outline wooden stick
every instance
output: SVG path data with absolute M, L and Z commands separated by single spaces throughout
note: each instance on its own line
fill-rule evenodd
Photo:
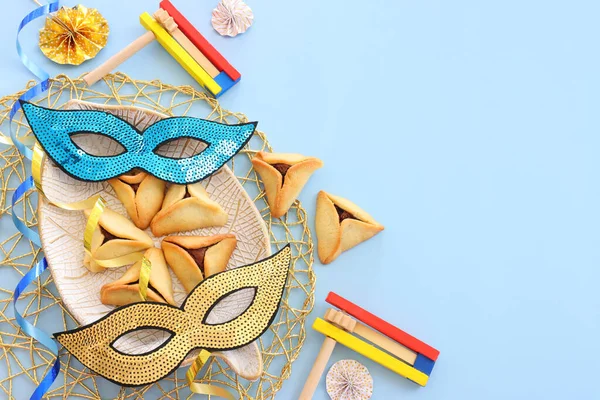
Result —
M 89 87 L 91 86 L 120 65 L 137 52 L 156 39 L 155 36 L 152 32 L 148 31 L 123 49 L 118 53 L 114 55 L 101 65 L 83 77 L 83 79 Z
M 307 379 L 299 400 L 311 400 L 313 395 L 317 387 L 328 361 L 337 342 L 329 337 L 326 337 L 309 375 Z M 348 331 L 354 330 L 356 321 L 355 321 L 350 317 L 342 313 L 339 313 L 335 310 L 329 309 L 326 313 L 325 317 L 336 321 L 336 324 Z
M 403 361 L 411 365 L 414 365 L 418 354 L 414 352 L 398 343 L 386 336 L 376 331 L 371 329 L 356 320 L 352 330 L 346 329 L 349 333 L 354 333 L 366 339 L 372 343 L 391 353 Z M 340 320 L 345 314 L 339 311 L 330 308 L 326 313 L 324 319 L 329 322 L 339 325 L 336 321 Z
M 354 333 L 355 333 L 394 355 L 403 361 L 414 366 L 417 355 L 418 354 L 380 333 L 369 328 L 358 321 Z
M 173 37 L 211 77 L 215 78 L 220 73 L 219 71 L 198 48 L 196 48 L 192 42 L 178 29 L 177 29 L 171 33 Z
M 334 349 L 336 344 L 336 341 L 328 337 L 326 337 L 323 343 L 307 379 L 303 389 L 299 397 L 299 400 L 311 400 L 316 389 L 327 364 Z

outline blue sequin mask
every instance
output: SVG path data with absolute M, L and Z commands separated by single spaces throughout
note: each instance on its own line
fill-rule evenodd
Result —
M 256 127 L 256 122 L 234 125 L 227 125 L 192 117 L 175 117 L 167 118 L 153 124 L 142 133 L 125 121 L 111 114 L 102 111 L 80 110 L 55 110 L 46 108 L 27 102 L 22 102 L 22 109 L 36 138 L 50 158 L 66 173 L 78 179 L 86 181 L 103 181 L 126 173 L 135 168 L 144 170 L 163 180 L 178 184 L 189 184 L 197 182 L 213 174 L 235 155 L 250 139 Z M 87 153 L 76 145 L 71 139 L 72 135 L 83 133 L 101 134 L 111 138 L 123 146 L 125 152 L 112 156 L 95 156 Z M 189 138 L 202 141 L 208 145 L 202 152 L 187 158 L 176 159 L 163 156 L 156 153 L 157 148 L 169 141 L 181 138 Z

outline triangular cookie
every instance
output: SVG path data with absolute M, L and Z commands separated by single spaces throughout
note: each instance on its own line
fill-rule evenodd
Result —
M 135 303 L 142 301 L 139 292 L 139 280 L 142 261 L 140 260 L 128 269 L 120 279 L 111 283 L 104 285 L 101 289 L 101 300 L 102 304 L 120 306 Z M 172 282 L 163 253 L 160 249 L 155 248 L 151 248 L 146 251 L 144 255 L 151 263 L 151 268 L 149 281 L 147 291 L 147 301 L 167 303 L 175 305 L 173 294 Z
M 199 283 L 205 278 L 225 270 L 228 262 L 237 244 L 237 240 L 233 234 L 223 234 L 206 237 L 196 236 L 168 236 L 163 239 L 161 246 L 167 262 L 188 293 Z
M 187 231 L 195 229 L 216 226 L 223 226 L 227 223 L 228 215 L 217 202 L 211 200 L 201 183 L 189 185 L 171 185 L 166 192 L 161 209 L 151 222 L 151 230 L 156 237 L 178 232 Z
M 268 203 L 273 217 L 279 218 L 285 215 L 299 195 L 304 186 L 315 171 L 323 166 L 322 160 L 312 157 L 308 157 L 298 154 L 276 153 L 258 152 L 252 160 L 254 168 L 260 176 L 264 185 Z
M 353 203 L 348 200 L 320 191 L 317 198 L 316 215 L 316 231 L 318 242 L 318 254 L 320 259 L 323 264 L 328 264 L 334 260 L 343 252 L 370 238 L 385 228 L 375 221 L 370 215 Z
M 165 194 L 166 182 L 159 179 L 150 174 L 140 171 L 124 175 L 108 180 L 108 182 L 114 189 L 118 198 L 124 205 L 128 214 L 136 226 L 141 229 L 147 229 L 152 219 L 159 212 Z
M 84 258 L 84 265 L 91 271 L 95 273 L 104 269 L 96 264 L 94 260 L 108 260 L 127 255 L 136 252 L 140 252 L 153 246 L 153 241 L 145 232 L 135 226 L 130 220 L 106 207 L 100 216 L 98 226 L 93 234 L 91 245 L 91 257 Z M 84 210 L 87 219 L 90 214 L 90 210 Z

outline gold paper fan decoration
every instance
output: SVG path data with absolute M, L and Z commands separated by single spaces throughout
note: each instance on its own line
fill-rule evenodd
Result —
M 40 30 L 39 47 L 46 56 L 53 61 L 62 64 L 79 65 L 85 61 L 94 58 L 101 49 L 106 45 L 109 33 L 109 27 L 107 22 L 97 9 L 89 8 L 82 5 L 78 5 L 72 8 L 62 6 L 57 12 L 46 19 L 45 27 Z

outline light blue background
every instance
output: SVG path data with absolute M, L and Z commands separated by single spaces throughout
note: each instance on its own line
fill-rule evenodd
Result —
M 374 379 L 374 399 L 454 400 L 507 399 L 600 399 L 597 380 L 600 330 L 598 283 L 600 276 L 600 192 L 598 183 L 600 138 L 600 122 L 598 118 L 600 7 L 595 1 L 469 1 L 465 0 L 287 1 L 247 0 L 255 14 L 255 25 L 245 34 L 233 39 L 219 37 L 210 27 L 210 13 L 217 1 L 173 1 L 243 75 L 242 81 L 220 100 L 224 108 L 243 112 L 258 122 L 276 151 L 301 153 L 322 158 L 326 167 L 316 173 L 299 198 L 313 217 L 316 194 L 321 188 L 354 201 L 387 227 L 383 233 L 345 254 L 330 266 L 313 265 L 317 275 L 316 306 L 306 325 L 326 311 L 325 296 L 332 289 L 441 350 L 441 354 L 428 386 L 423 389 L 346 349 L 337 348 L 331 361 L 352 357 L 367 365 Z M 85 5 L 99 8 L 112 26 L 109 44 L 96 59 L 76 68 L 59 66 L 45 59 L 36 47 L 37 23 L 25 29 L 21 40 L 29 55 L 52 74 L 65 73 L 75 77 L 94 67 L 145 31 L 138 23 L 138 14 L 155 9 L 157 1 L 113 1 L 85 0 Z M 25 0 L 4 1 L 1 27 L 0 95 L 20 90 L 31 76 L 19 62 L 13 43 L 18 22 L 35 4 Z M 193 80 L 156 44 L 152 44 L 120 68 L 136 79 L 158 79 L 175 84 L 193 84 Z M 277 399 L 296 399 L 323 339 L 309 328 L 305 345 Z M 328 399 L 322 383 L 314 399 Z

